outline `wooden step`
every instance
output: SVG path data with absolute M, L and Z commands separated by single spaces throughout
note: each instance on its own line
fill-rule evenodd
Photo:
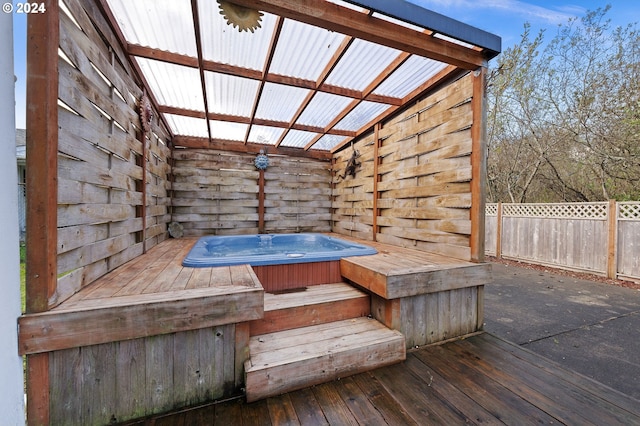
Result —
M 334 283 L 330 284 L 317 285 L 276 293 L 264 292 L 264 315 L 262 319 L 252 321 L 250 325 L 250 335 L 256 335 L 263 334 L 335 321 L 360 317 L 370 315 L 370 300 L 369 295 L 346 283 Z
M 250 359 L 245 362 L 246 401 L 250 402 L 333 380 L 398 362 L 406 358 L 405 341 L 402 333 L 387 328 L 374 319 L 361 317 L 250 337 Z

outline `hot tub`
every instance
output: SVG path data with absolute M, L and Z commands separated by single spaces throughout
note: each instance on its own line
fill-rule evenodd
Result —
M 345 257 L 377 254 L 376 250 L 367 246 L 318 233 L 300 233 L 296 234 L 270 234 L 227 236 L 207 236 L 199 239 L 182 262 L 183 266 L 192 267 L 227 266 L 243 264 L 254 266 L 276 265 L 332 261 Z

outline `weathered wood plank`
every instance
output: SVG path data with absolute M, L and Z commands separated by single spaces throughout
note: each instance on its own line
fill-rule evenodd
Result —
M 76 305 L 76 310 L 63 310 L 23 316 L 19 319 L 20 329 L 20 354 L 42 352 L 78 346 L 82 346 L 174 332 L 256 319 L 263 316 L 263 292 L 261 288 L 229 287 L 196 289 L 146 295 L 137 295 L 85 301 L 82 307 Z

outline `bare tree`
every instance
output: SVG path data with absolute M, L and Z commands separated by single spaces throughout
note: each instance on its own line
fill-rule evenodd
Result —
M 556 36 L 543 48 L 543 31 L 530 40 L 530 27 L 526 24 L 521 43 L 505 51 L 489 75 L 489 185 L 490 199 L 515 202 L 536 201 L 593 201 L 611 198 L 640 200 L 640 36 L 635 24 L 613 29 L 605 18 L 609 6 L 586 14 L 581 20 L 574 19 L 559 27 Z

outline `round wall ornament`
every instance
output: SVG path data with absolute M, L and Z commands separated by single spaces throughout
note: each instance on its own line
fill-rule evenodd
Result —
M 265 170 L 269 165 L 269 160 L 268 156 L 264 153 L 264 150 L 261 150 L 259 154 L 255 157 L 254 163 L 255 167 L 259 170 Z
M 145 132 L 149 132 L 152 119 L 153 119 L 153 111 L 150 100 L 145 92 L 139 102 L 139 114 L 142 127 Z
M 218 0 L 220 10 L 220 14 L 224 17 L 228 25 L 232 25 L 233 27 L 238 29 L 239 32 L 248 31 L 252 33 L 257 29 L 261 27 L 261 21 L 263 13 L 257 10 L 238 5 L 222 0 Z

